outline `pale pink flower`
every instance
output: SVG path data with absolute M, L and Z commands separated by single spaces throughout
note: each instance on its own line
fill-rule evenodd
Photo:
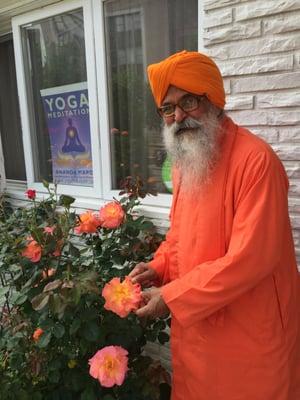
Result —
M 137 309 L 141 301 L 141 288 L 139 284 L 133 284 L 131 280 L 127 276 L 121 283 L 120 278 L 115 277 L 109 282 L 105 285 L 102 291 L 102 296 L 106 299 L 104 306 L 105 309 L 112 311 L 118 315 L 122 318 L 126 317 L 132 311 Z
M 44 226 L 44 232 L 49 234 L 53 234 L 55 227 L 46 226 L 45 228 Z
M 100 350 L 89 360 L 90 370 L 89 372 L 92 377 L 99 380 L 100 384 L 104 387 L 111 387 L 115 385 L 121 386 L 125 378 L 125 375 L 128 370 L 128 352 L 120 346 L 106 346 Z

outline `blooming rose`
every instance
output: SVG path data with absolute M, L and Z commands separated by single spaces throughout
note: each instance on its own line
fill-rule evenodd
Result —
M 28 199 L 33 200 L 36 198 L 36 191 L 32 189 L 28 189 L 25 193 L 25 195 L 26 195 Z
M 126 317 L 132 311 L 137 309 L 141 300 L 141 288 L 139 284 L 133 284 L 130 278 L 126 277 L 123 282 L 120 282 L 120 278 L 115 277 L 108 283 L 104 287 L 102 291 L 102 296 L 106 299 L 104 306 L 105 309 L 112 311 L 118 315 L 122 318 Z
M 100 225 L 100 221 L 98 216 L 97 214 L 90 211 L 88 211 L 80 215 L 80 219 L 79 224 L 75 229 L 76 234 L 85 233 L 95 233 Z
M 116 228 L 123 222 L 125 214 L 123 209 L 121 205 L 116 201 L 112 201 L 101 208 L 99 213 L 99 217 L 101 222 L 101 226 L 105 228 L 109 228 L 112 229 Z
M 40 245 L 34 240 L 31 240 L 28 244 L 26 248 L 23 250 L 22 255 L 23 256 L 27 258 L 33 262 L 38 262 L 41 258 L 42 253 L 42 249 Z
M 33 336 L 33 339 L 36 343 L 39 340 L 40 336 L 44 333 L 43 329 L 39 328 L 37 328 L 34 332 L 32 338 Z
M 105 387 L 111 387 L 116 384 L 120 386 L 123 382 L 125 378 L 125 375 L 128 370 L 128 358 L 127 356 L 128 352 L 120 346 L 106 346 L 100 350 L 89 360 L 90 370 L 89 372 L 92 377 L 99 380 L 100 384 Z

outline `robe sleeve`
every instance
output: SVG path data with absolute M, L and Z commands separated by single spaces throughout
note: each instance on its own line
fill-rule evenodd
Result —
M 169 250 L 170 248 L 168 238 L 169 238 L 171 234 L 171 230 L 169 230 L 167 234 L 166 238 L 160 245 L 158 249 L 155 253 L 154 258 L 149 262 L 150 267 L 154 269 L 157 273 L 158 274 L 158 278 L 157 285 L 160 286 L 169 282 L 170 281 L 169 274 Z
M 270 150 L 260 150 L 259 152 L 248 157 L 243 173 L 243 177 L 235 203 L 235 211 L 231 236 L 228 249 L 224 256 L 198 265 L 186 274 L 162 287 L 162 295 L 173 316 L 184 326 L 192 325 L 195 321 L 204 319 L 235 300 L 254 287 L 274 271 L 279 264 L 282 254 L 282 244 L 289 231 L 289 221 L 287 201 L 288 180 L 281 163 L 274 153 Z

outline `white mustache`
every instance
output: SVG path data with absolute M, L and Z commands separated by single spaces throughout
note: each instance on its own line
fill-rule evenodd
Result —
M 183 130 L 196 129 L 201 129 L 203 128 L 203 124 L 201 122 L 189 117 L 190 118 L 187 118 L 181 122 L 180 123 L 174 122 L 171 128 L 172 128 L 173 134 L 177 134 L 181 131 Z

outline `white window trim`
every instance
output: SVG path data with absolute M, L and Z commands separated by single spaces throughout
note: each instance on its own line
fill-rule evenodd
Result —
M 97 83 L 96 78 L 95 63 L 89 61 L 94 59 L 93 32 L 92 16 L 93 12 L 92 8 L 92 4 L 90 0 L 70 0 L 70 1 L 58 3 L 29 13 L 14 17 L 12 21 L 14 44 L 17 79 L 23 136 L 24 152 L 28 187 L 32 188 L 42 193 L 47 192 L 41 182 L 35 182 L 32 148 L 32 144 L 30 113 L 29 101 L 26 82 L 26 76 L 22 45 L 21 30 L 22 26 L 56 15 L 81 8 L 83 12 L 87 78 L 87 82 L 89 97 L 91 143 L 93 168 L 93 187 L 88 187 L 73 185 L 58 185 L 58 192 L 71 195 L 87 198 L 102 198 L 101 173 L 101 158 L 99 137 L 97 91 L 96 92 Z
M 105 0 L 93 0 L 94 17 L 97 21 L 101 21 L 101 24 L 94 24 L 95 36 L 95 44 L 96 64 L 98 80 L 98 98 L 105 98 L 103 102 L 99 101 L 99 111 L 100 131 L 109 132 L 109 118 L 108 103 L 107 80 L 105 46 L 104 11 L 103 13 L 103 8 Z M 119 190 L 111 190 L 111 163 L 109 133 L 106 135 L 102 135 L 100 139 L 101 140 L 102 158 L 102 170 L 105 171 L 108 167 L 108 173 L 103 176 L 103 197 L 107 200 L 118 197 Z M 155 205 L 163 207 L 170 207 L 171 203 L 171 194 L 158 194 L 155 198 Z M 153 197 L 148 196 L 147 198 L 143 199 L 142 204 L 146 206 L 154 206 Z
M 18 90 L 23 136 L 24 150 L 27 179 L 27 187 L 38 190 L 38 197 L 43 198 L 46 191 L 42 184 L 34 181 L 33 162 L 31 143 L 29 111 L 27 97 L 25 69 L 21 39 L 21 26 L 49 17 L 79 8 L 83 8 L 86 60 L 87 78 L 89 98 L 93 167 L 94 186 L 89 188 L 80 186 L 60 185 L 57 192 L 76 196 L 75 207 L 86 209 L 93 209 L 97 208 L 107 201 L 118 197 L 119 190 L 111 190 L 111 160 L 109 130 L 109 123 L 108 100 L 105 46 L 104 15 L 103 8 L 105 0 L 67 0 L 12 18 Z M 142 209 L 149 217 L 165 219 L 168 214 L 172 199 L 172 194 L 159 194 L 155 197 L 149 196 L 142 201 Z M 204 15 L 203 0 L 198 0 L 198 51 L 204 51 L 203 36 L 203 21 Z M 7 181 L 8 192 L 13 193 L 16 197 L 22 199 L 26 183 Z

